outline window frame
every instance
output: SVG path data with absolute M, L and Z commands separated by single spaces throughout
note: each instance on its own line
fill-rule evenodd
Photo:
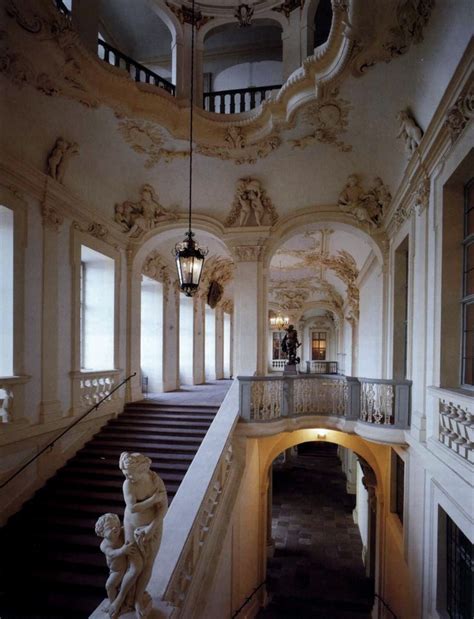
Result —
M 76 228 L 72 228 L 72 254 L 71 258 L 72 264 L 72 300 L 71 305 L 72 335 L 72 364 L 71 377 L 91 372 L 81 367 L 84 353 L 82 349 L 84 340 L 81 322 L 81 272 L 82 268 L 81 246 L 85 246 L 94 251 L 103 254 L 114 261 L 114 332 L 113 368 L 103 368 L 104 371 L 118 370 L 120 366 L 120 296 L 120 288 L 122 264 L 120 251 L 102 240 L 94 237 Z
M 470 247 L 474 247 L 474 230 L 469 233 L 468 228 L 468 213 L 474 209 L 474 203 L 469 209 L 469 202 L 470 192 L 474 192 L 474 176 L 464 186 L 464 203 L 463 207 L 464 229 L 463 241 L 462 280 L 461 317 L 462 324 L 461 335 L 461 343 L 460 384 L 461 388 L 474 391 L 474 368 L 472 369 L 473 379 L 472 383 L 466 382 L 466 344 L 467 336 L 466 323 L 467 307 L 471 305 L 474 306 L 474 291 L 470 294 L 466 294 L 467 280 L 467 275 L 469 271 L 467 270 L 468 252 Z M 474 365 L 474 353 L 471 358 Z M 473 264 L 470 270 L 474 270 Z

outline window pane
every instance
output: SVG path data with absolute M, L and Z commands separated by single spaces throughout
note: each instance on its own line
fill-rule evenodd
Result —
M 464 296 L 474 293 L 474 243 L 471 243 L 465 247 L 465 262 L 464 269 L 465 275 Z
M 452 619 L 472 619 L 474 610 L 473 597 L 474 557 L 473 546 L 464 534 L 448 516 L 446 516 L 446 562 L 447 608 L 448 616 Z
M 13 233 L 13 212 L 12 210 L 0 205 L 0 376 L 13 376 L 13 264 L 14 260 Z

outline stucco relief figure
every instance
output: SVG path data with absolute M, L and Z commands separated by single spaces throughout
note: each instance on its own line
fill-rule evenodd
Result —
M 380 225 L 384 215 L 386 213 L 391 202 L 392 197 L 390 192 L 380 177 L 374 177 L 374 185 L 367 193 L 365 197 L 366 208 L 371 221 L 374 225 L 378 226 Z
M 69 160 L 71 156 L 79 152 L 78 144 L 74 142 L 68 142 L 63 138 L 59 137 L 56 141 L 55 145 L 48 157 L 48 174 L 54 179 L 61 183 L 63 182 L 64 174 Z
M 298 347 L 302 345 L 298 340 L 297 332 L 293 325 L 290 324 L 282 341 L 281 348 L 283 352 L 288 354 L 288 365 L 294 365 L 300 362 L 299 358 L 296 354 Z
M 136 203 L 129 201 L 115 205 L 115 221 L 120 224 L 123 231 L 129 233 L 130 238 L 139 238 L 145 232 L 154 228 L 160 222 L 167 219 L 177 219 L 177 215 L 167 210 L 159 203 L 158 198 L 153 187 L 147 183 L 141 188 L 140 195 L 140 200 Z
M 275 223 L 278 217 L 272 204 L 262 188 L 260 183 L 257 179 L 249 178 L 243 178 L 238 181 L 236 189 L 236 194 L 231 212 L 226 222 L 227 225 L 231 225 L 237 222 L 240 227 L 252 225 L 253 221 L 255 226 L 263 226 L 265 218 L 269 219 L 270 223 Z
M 403 110 L 398 113 L 397 118 L 400 123 L 400 130 L 396 138 L 403 138 L 407 152 L 411 156 L 420 144 L 423 134 L 422 130 L 417 124 L 408 110 Z
M 345 186 L 338 198 L 338 205 L 342 211 L 351 215 L 359 222 L 368 224 L 369 228 L 375 228 L 379 226 L 384 215 L 391 201 L 391 195 L 387 187 L 379 176 L 374 179 L 374 186 L 367 191 L 362 188 L 358 174 L 353 174 L 349 176 Z
M 126 544 L 136 544 L 140 553 L 143 563 L 143 567 L 136 579 L 133 594 L 133 603 L 137 617 L 146 617 L 151 609 L 151 598 L 146 589 L 152 572 L 153 564 L 161 542 L 163 527 L 163 520 L 168 507 L 168 500 L 164 484 L 160 477 L 154 472 L 150 470 L 151 460 L 142 454 L 123 452 L 120 457 L 119 465 L 126 478 L 122 488 L 126 507 L 124 514 L 124 539 Z

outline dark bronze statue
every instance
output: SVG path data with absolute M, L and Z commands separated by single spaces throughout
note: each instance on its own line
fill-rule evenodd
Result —
M 295 365 L 300 362 L 300 358 L 296 354 L 297 348 L 302 345 L 298 340 L 297 332 L 294 328 L 294 326 L 290 324 L 282 341 L 282 346 L 281 344 L 282 351 L 288 354 L 288 365 Z

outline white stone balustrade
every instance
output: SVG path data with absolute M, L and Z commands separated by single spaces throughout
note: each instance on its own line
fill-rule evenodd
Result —
M 338 374 L 338 361 L 320 361 L 312 360 L 310 361 L 306 361 L 306 373 L 325 374 Z
M 95 371 L 71 372 L 73 401 L 73 414 L 85 412 L 111 393 L 119 382 L 121 370 L 110 370 L 106 371 Z M 111 395 L 109 399 L 103 404 L 101 408 L 106 407 L 119 398 L 118 391 Z
M 287 362 L 287 360 L 283 359 L 277 359 L 279 360 L 274 359 L 273 361 L 272 359 L 272 369 L 275 370 L 283 370 Z
M 15 417 L 15 410 L 20 411 L 25 410 L 22 404 L 23 396 L 24 384 L 29 380 L 30 376 L 11 376 L 9 377 L 0 377 L 0 427 L 6 427 L 10 425 L 15 421 L 20 421 L 16 415 Z
M 244 421 L 270 421 L 286 417 L 294 417 L 302 415 L 319 415 L 341 417 L 346 419 L 376 426 L 387 426 L 391 428 L 404 429 L 409 427 L 410 390 L 411 386 L 410 381 L 399 381 L 346 377 L 338 375 L 333 376 L 312 374 L 302 374 L 293 376 L 239 377 L 240 389 L 240 415 Z
M 438 398 L 439 425 L 438 436 L 439 441 L 445 445 L 454 452 L 469 462 L 474 463 L 474 415 L 472 407 L 466 406 L 464 402 L 456 401 L 452 398 L 448 399 Z

